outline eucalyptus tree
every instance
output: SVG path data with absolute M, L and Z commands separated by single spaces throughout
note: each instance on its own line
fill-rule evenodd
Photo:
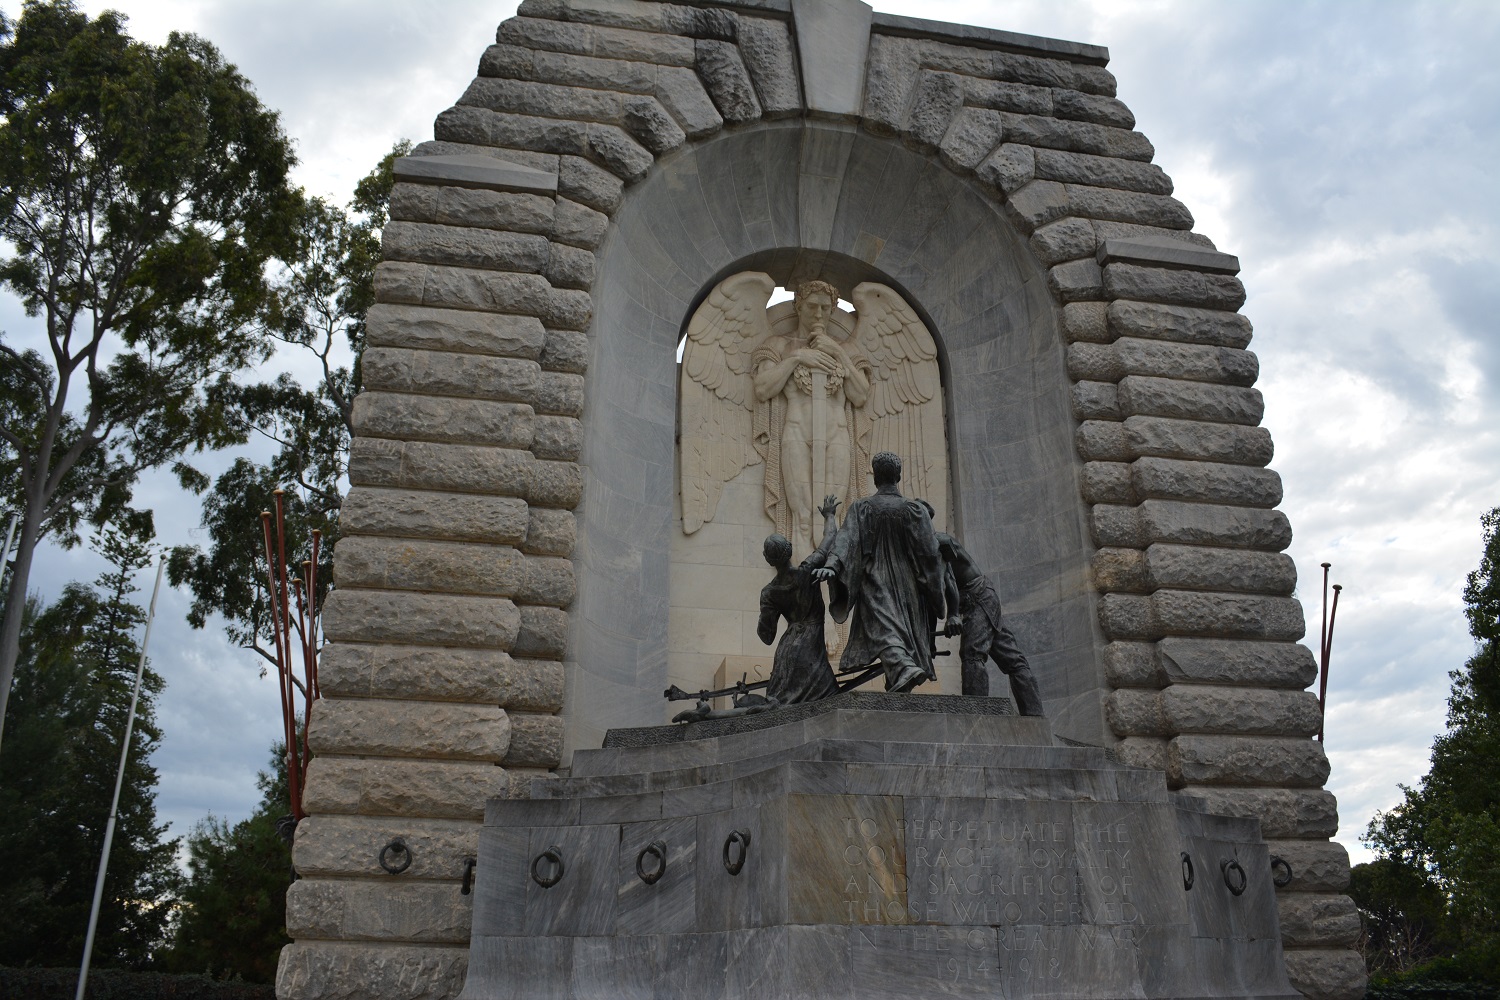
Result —
M 206 489 L 207 479 L 184 460 L 191 451 L 243 442 L 250 431 L 234 374 L 267 358 L 271 349 L 259 322 L 268 298 L 268 260 L 292 255 L 302 200 L 287 182 L 293 153 L 275 113 L 264 108 L 246 80 L 208 41 L 175 32 L 160 46 L 133 40 L 114 11 L 91 18 L 68 0 L 31 0 L 14 23 L 0 16 L 0 284 L 18 297 L 37 327 L 18 339 L 0 339 L 0 501 L 21 517 L 0 627 L 0 720 L 14 675 L 30 571 L 37 548 L 48 537 L 65 547 L 79 543 L 81 525 L 112 523 L 129 510 L 132 488 L 144 470 L 168 465 L 189 488 Z

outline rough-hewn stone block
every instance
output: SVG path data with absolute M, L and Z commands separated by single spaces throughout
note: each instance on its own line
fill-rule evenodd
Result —
M 1148 162 L 1154 157 L 1154 148 L 1144 135 L 1128 130 L 1085 122 L 1038 116 L 1002 112 L 1005 142 Z
M 1305 631 L 1301 605 L 1291 598 L 1175 590 L 1158 590 L 1147 597 L 1110 592 L 1103 595 L 1098 605 L 1101 625 L 1110 639 L 1153 640 L 1172 635 L 1252 639 L 1297 640 Z
M 1067 304 L 1063 310 L 1063 332 L 1069 343 L 1078 342 L 1107 342 L 1110 338 L 1106 326 L 1106 305 L 1101 302 L 1082 302 Z
M 1093 224 L 1090 220 L 1076 217 L 1065 217 L 1037 228 L 1028 241 L 1032 249 L 1043 263 L 1051 265 L 1066 261 L 1093 260 L 1098 241 Z M 1090 339 L 1107 342 L 1107 337 L 1071 338 L 1069 340 Z M 1102 270 L 1095 284 L 1102 291 Z M 1104 306 L 1100 303 L 1101 319 Z
M 950 123 L 963 106 L 963 79 L 956 74 L 927 71 L 920 74 L 905 120 L 905 132 L 918 147 L 930 150 L 938 147 L 947 131 Z
M 1350 877 L 1350 865 L 1347 849 L 1337 842 L 1325 840 L 1272 840 L 1267 843 L 1271 854 L 1286 861 L 1292 870 L 1292 882 L 1277 891 L 1296 892 L 1341 892 L 1348 888 Z
M 1300 689 L 1312 683 L 1318 672 L 1312 653 L 1304 646 L 1289 642 L 1262 642 L 1176 637 L 1167 637 L 1156 643 L 1162 680 L 1175 684 L 1202 684 L 1237 685 Z
M 1143 499 L 1181 500 L 1270 508 L 1280 503 L 1282 496 L 1281 478 L 1274 471 L 1247 466 L 1157 458 L 1141 458 L 1130 464 L 1131 485 L 1135 495 Z
M 1355 944 L 1361 932 L 1361 920 L 1355 904 L 1347 896 L 1322 893 L 1286 893 L 1277 893 L 1276 899 L 1283 942 L 1286 947 L 1347 947 Z
M 1035 156 L 1035 171 L 1037 177 L 1065 183 L 1083 184 L 1158 195 L 1170 195 L 1174 189 L 1171 179 L 1155 164 L 1134 160 L 1049 149 L 1038 149 Z
M 1102 297 L 1102 287 L 1100 283 L 1100 270 L 1096 262 L 1086 259 L 1071 261 L 1051 268 L 1048 273 L 1049 288 L 1059 300 L 1066 303 L 1087 300 L 1094 300 Z
M 1066 196 L 1070 214 L 1086 218 L 1132 223 L 1172 230 L 1190 230 L 1193 225 L 1192 215 L 1182 203 L 1169 196 L 1070 183 L 1066 185 Z
M 341 586 L 326 597 L 321 620 L 326 637 L 333 642 L 391 642 L 502 649 L 511 649 L 521 629 L 522 617 L 511 600 L 500 598 L 362 590 Z
M 577 530 L 576 517 L 569 511 L 536 508 L 529 511 L 529 517 L 521 547 L 529 554 L 547 556 L 570 556 L 576 542 Z
M 496 37 L 502 42 L 539 50 L 601 56 L 607 60 L 638 60 L 665 65 L 690 66 L 693 60 L 693 40 L 676 35 L 641 31 L 603 25 L 593 25 L 522 16 L 509 19 L 500 25 Z
M 590 355 L 590 346 L 586 334 L 576 331 L 548 330 L 540 361 L 543 370 L 558 371 L 582 374 L 587 371 Z
M 1084 93 L 1068 89 L 1054 89 L 1052 93 L 1053 113 L 1058 118 L 1083 120 L 1125 129 L 1133 128 L 1135 124 L 1134 114 L 1116 98 Z
M 1077 430 L 1078 453 L 1087 461 L 1126 461 L 1147 456 L 1264 466 L 1271 460 L 1273 450 L 1268 430 L 1263 428 L 1146 416 L 1129 416 L 1122 422 L 1087 420 Z
M 525 555 L 507 546 L 457 542 L 359 536 L 351 536 L 341 541 L 336 552 L 336 575 L 343 587 L 426 591 L 511 597 L 529 604 L 543 604 L 561 607 L 571 603 L 576 589 L 570 560 Z
M 1083 381 L 1075 384 L 1071 389 L 1072 406 L 1075 417 L 1081 420 L 1118 420 L 1120 416 L 1115 385 L 1111 383 Z
M 286 924 L 288 934 L 299 939 L 365 940 L 457 944 L 468 942 L 472 911 L 472 896 L 461 896 L 453 883 L 410 882 L 387 877 L 385 881 L 311 878 L 301 878 L 288 887 L 286 899 Z
M 392 878 L 379 866 L 380 851 L 396 837 L 404 841 L 410 852 L 410 867 L 402 874 L 407 879 L 436 879 L 457 880 L 463 877 L 465 858 L 477 856 L 480 825 L 472 821 L 450 820 L 413 820 L 409 818 L 322 815 L 306 817 L 297 825 L 292 864 L 301 876 L 364 877 L 388 882 Z
M 556 608 L 524 606 L 520 610 L 521 625 L 519 634 L 512 649 L 512 654 L 517 657 L 524 656 L 552 659 L 562 659 L 566 646 L 568 627 L 567 613 Z
M 596 276 L 596 260 L 592 252 L 560 243 L 550 243 L 549 258 L 543 270 L 545 277 L 557 288 L 584 290 L 591 288 Z
M 976 175 L 979 180 L 989 185 L 1008 197 L 1034 179 L 1034 149 L 1027 145 L 1005 143 L 995 148 L 976 168 Z
M 536 505 L 569 509 L 577 507 L 582 495 L 582 474 L 577 464 L 537 460 L 529 452 L 500 448 L 424 442 L 407 442 L 356 437 L 351 443 L 349 473 L 352 484 L 471 492 L 502 496 L 519 496 Z
M 1160 691 L 1125 689 L 1114 691 L 1106 701 L 1106 718 L 1115 734 L 1122 736 L 1173 736 L 1186 733 L 1281 736 L 1309 736 L 1317 732 L 1321 717 L 1315 696 L 1305 691 L 1268 691 L 1243 688 L 1175 685 Z
M 546 332 L 541 321 L 535 317 L 393 304 L 375 304 L 367 315 L 367 348 L 399 348 L 535 359 L 541 355 Z
M 538 458 L 574 462 L 581 457 L 583 434 L 582 424 L 577 418 L 561 416 L 539 416 L 534 419 L 534 435 L 530 446 L 532 451 Z
M 569 329 L 585 329 L 592 314 L 592 302 L 587 292 L 555 288 L 540 274 L 492 271 L 407 262 L 386 261 L 376 267 L 375 292 L 377 302 L 451 308 L 537 316 L 548 325 Z
M 468 948 L 343 942 L 310 941 L 293 943 L 282 949 L 278 967 L 276 991 L 279 1000 L 347 1000 L 353 996 L 373 1000 L 450 1000 L 461 992 L 467 970 Z
M 939 150 L 942 161 L 955 171 L 966 173 L 973 171 L 997 145 L 1002 131 L 998 113 L 982 108 L 962 108 L 953 117 L 945 133 L 940 137 Z
M 1256 426 L 1264 414 L 1264 399 L 1257 389 L 1146 376 L 1130 375 L 1119 381 L 1119 398 L 1123 413 Z
M 508 767 L 533 767 L 552 768 L 558 766 L 561 761 L 565 728 L 564 720 L 557 715 L 545 714 L 513 713 L 510 717 L 512 727 L 511 738 L 505 762 Z
M 584 400 L 584 380 L 582 375 L 563 372 L 542 372 L 535 394 L 530 399 L 538 414 L 572 417 L 576 418 L 582 415 Z
M 676 67 L 664 67 L 658 72 L 657 98 L 674 117 L 689 138 L 701 138 L 719 131 L 724 121 L 696 73 L 689 69 Z
M 1338 819 L 1336 800 L 1332 794 L 1320 788 L 1297 789 L 1285 788 L 1217 787 L 1202 785 L 1190 785 L 1182 788 L 1181 792 L 1201 799 L 1211 812 L 1230 816 L 1258 818 L 1261 824 L 1262 835 L 1267 838 L 1327 838 L 1337 833 Z
M 1327 781 L 1329 765 L 1321 745 L 1310 739 L 1297 738 L 1208 735 L 1184 735 L 1173 738 L 1168 747 L 1168 780 L 1174 787 L 1195 784 L 1319 788 Z
M 1155 588 L 1270 594 L 1289 596 L 1296 585 L 1296 571 L 1294 562 L 1284 554 L 1164 543 L 1154 543 L 1145 552 L 1145 568 L 1148 581 Z
M 362 364 L 366 391 L 376 390 L 523 403 L 532 403 L 537 397 L 543 374 L 538 361 L 522 358 L 490 357 L 454 352 L 381 347 L 367 349 Z
M 1136 499 L 1131 474 L 1131 464 L 1111 462 L 1088 462 L 1084 464 L 1081 486 L 1081 492 L 1085 501 L 1092 504 L 1113 503 L 1134 503 Z
M 510 724 L 505 711 L 496 706 L 451 703 L 322 698 L 314 703 L 307 741 L 314 754 L 336 754 L 436 758 L 499 762 L 505 755 L 510 740 Z
M 1162 771 L 1166 771 L 1166 754 L 1167 740 L 1159 737 L 1127 737 L 1120 740 L 1114 747 L 1117 757 L 1124 763 L 1130 766 Z
M 742 16 L 738 18 L 737 40 L 740 53 L 750 75 L 766 118 L 778 118 L 798 114 L 803 108 L 795 53 L 789 23 L 777 19 Z
M 1228 348 L 1158 342 L 1136 338 L 1122 338 L 1110 344 L 1074 343 L 1067 347 L 1067 363 L 1070 376 L 1076 380 L 1118 381 L 1130 375 L 1136 375 L 1244 386 L 1252 386 L 1258 374 L 1258 361 L 1253 353 Z
M 558 242 L 589 250 L 597 249 L 602 242 L 608 225 L 608 216 L 586 206 L 565 198 L 558 198 L 556 205 L 556 213 L 551 232 L 552 238 Z
M 727 122 L 741 124 L 757 120 L 761 117 L 762 109 L 753 85 L 737 47 L 731 43 L 708 39 L 698 39 L 695 43 L 695 64 L 697 72 L 718 111 Z
M 351 425 L 354 433 L 366 437 L 455 442 L 490 445 L 507 448 L 531 448 L 535 430 L 535 417 L 529 404 L 372 391 L 367 390 L 356 397 L 352 411 Z
M 502 192 L 486 189 L 397 182 L 393 187 L 389 210 L 392 222 L 434 223 L 447 227 L 461 227 L 546 235 L 554 230 L 554 199 L 543 195 L 519 192 Z
M 373 645 L 342 643 L 327 646 L 320 664 L 320 685 L 325 694 L 335 697 L 435 700 L 487 704 L 525 711 L 555 712 L 562 707 L 563 681 L 561 664 L 542 660 L 514 660 L 504 651 L 397 645 Z
M 310 814 L 350 814 L 479 820 L 483 815 L 485 800 L 506 793 L 510 784 L 505 770 L 491 763 L 448 760 L 362 759 L 335 757 L 317 757 L 310 761 L 303 805 Z
M 1138 506 L 1095 505 L 1091 511 L 1091 525 L 1096 546 L 1143 548 L 1155 542 L 1163 542 L 1280 551 L 1290 545 L 1291 533 L 1287 518 L 1279 511 L 1225 506 L 1220 504 L 1198 504 L 1149 499 Z M 1079 413 L 1075 387 L 1075 413 Z M 1095 382 L 1078 385 L 1101 385 Z
M 617 208 L 623 193 L 624 181 L 581 156 L 564 155 L 558 160 L 559 194 L 604 213 L 611 213 Z
M 526 501 L 517 498 L 470 495 L 417 490 L 404 490 L 357 486 L 351 489 L 340 508 L 340 530 L 345 535 L 375 535 L 441 539 L 519 545 L 527 536 L 530 520 Z
M 1248 319 L 1234 312 L 1117 299 L 1109 305 L 1109 328 L 1115 337 L 1123 337 L 1175 341 L 1196 344 L 1213 345 L 1242 349 L 1248 345 L 1252 336 L 1252 328 Z
M 1230 275 L 1205 273 L 1189 270 L 1148 267 L 1125 263 L 1111 263 L 1104 267 L 1104 285 L 1110 299 L 1127 299 L 1230 311 L 1235 311 L 1244 304 L 1245 292 L 1239 279 Z
M 543 235 L 508 232 L 420 222 L 390 221 L 383 230 L 382 243 L 385 260 L 440 264 L 479 269 L 539 273 L 546 267 L 549 258 L 548 239 Z
M 1308 1000 L 1358 1000 L 1366 994 L 1367 976 L 1364 958 L 1357 950 L 1346 949 L 1288 949 L 1285 954 L 1289 980 Z

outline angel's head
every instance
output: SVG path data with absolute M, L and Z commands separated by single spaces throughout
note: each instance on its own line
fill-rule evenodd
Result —
M 818 280 L 808 280 L 799 284 L 794 291 L 794 306 L 802 329 L 809 332 L 817 328 L 826 328 L 829 318 L 836 307 L 839 297 L 838 289 L 830 283 Z
M 790 541 L 780 533 L 767 536 L 763 544 L 763 554 L 766 561 L 771 567 L 779 570 L 789 565 L 792 553 L 792 547 Z
M 901 480 L 902 464 L 901 459 L 893 452 L 883 451 L 872 457 L 872 470 L 874 483 L 877 487 L 896 484 Z

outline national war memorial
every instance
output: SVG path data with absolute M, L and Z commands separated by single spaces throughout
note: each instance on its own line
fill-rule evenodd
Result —
M 1319 730 L 1320 716 L 1284 518 L 1235 259 L 1198 233 L 1116 91 L 1103 47 L 882 14 L 855 0 L 772 0 L 687 4 L 622 0 L 527 0 L 482 55 L 476 80 L 396 171 L 355 426 L 312 744 L 277 996 L 320 997 L 1352 997 L 1364 993 L 1358 929 Z M 712 693 L 682 723 L 670 691 Z M 899 458 L 896 483 L 876 459 Z

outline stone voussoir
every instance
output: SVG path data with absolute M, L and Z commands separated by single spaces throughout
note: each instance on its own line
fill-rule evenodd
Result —
M 340 510 L 340 529 L 343 535 L 375 535 L 520 545 L 527 537 L 531 520 L 528 504 L 522 499 L 429 491 L 356 486 L 346 496 Z
M 473 897 L 460 894 L 451 882 L 421 882 L 389 879 L 385 880 L 300 878 L 288 888 L 286 899 L 286 925 L 288 934 L 298 939 L 359 940 L 449 944 L 463 944 L 469 940 Z
M 506 712 L 497 706 L 391 700 L 322 698 L 316 701 L 308 731 L 308 745 L 315 754 L 429 758 L 500 762 L 508 749 L 511 728 Z
M 475 821 L 327 815 L 306 816 L 297 826 L 292 862 L 300 877 L 362 877 L 387 881 L 390 877 L 379 864 L 382 850 L 397 837 L 407 845 L 411 864 L 402 875 L 409 879 L 462 879 L 467 858 L 477 856 L 480 827 Z
M 330 642 L 391 642 L 510 650 L 522 628 L 522 617 L 514 603 L 504 598 L 443 594 L 420 594 L 378 590 L 360 590 L 341 585 L 326 597 L 321 624 Z
M 311 815 L 334 814 L 482 820 L 486 799 L 505 794 L 511 785 L 506 771 L 493 763 L 452 760 L 417 760 L 393 758 L 369 758 L 317 757 L 310 761 L 304 795 L 304 807 Z

